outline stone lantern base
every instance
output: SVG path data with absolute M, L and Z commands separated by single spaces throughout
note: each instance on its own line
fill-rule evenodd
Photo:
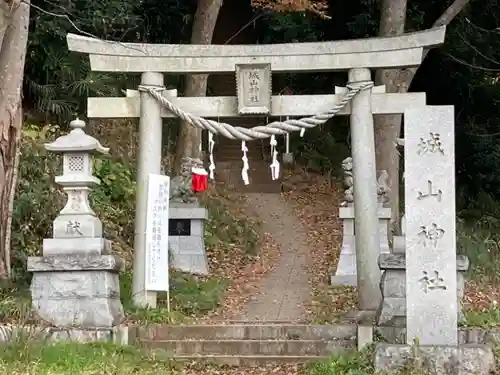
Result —
M 33 272 L 31 288 L 32 300 L 32 307 L 41 319 L 57 327 L 102 328 L 109 328 L 120 324 L 124 317 L 123 309 L 120 299 L 120 292 L 119 273 L 124 267 L 123 260 L 113 255 L 89 254 L 79 250 L 85 254 L 62 254 L 28 258 L 28 271 Z
M 406 258 L 405 253 L 391 253 L 389 254 L 381 254 L 378 261 L 380 269 L 383 273 L 380 283 L 382 295 L 382 301 L 377 312 L 377 324 L 381 326 L 404 327 L 406 323 Z M 465 273 L 468 269 L 469 264 L 467 256 L 457 255 L 457 289 L 458 321 L 461 322 L 465 319 L 461 308 L 464 294 Z

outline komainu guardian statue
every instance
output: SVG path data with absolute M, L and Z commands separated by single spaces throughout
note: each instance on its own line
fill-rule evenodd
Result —
M 379 205 L 383 207 L 384 205 L 388 204 L 389 200 L 390 187 L 389 184 L 389 176 L 386 170 L 382 170 L 377 181 L 377 196 Z
M 343 178 L 344 187 L 346 188 L 344 194 L 344 201 L 341 206 L 352 206 L 354 202 L 354 198 L 353 193 L 354 185 L 352 169 L 353 168 L 352 163 L 352 157 L 348 157 L 343 160 L 341 166 L 343 170 L 344 177 Z
M 192 189 L 192 168 L 203 168 L 203 163 L 200 159 L 196 159 L 188 157 L 184 157 L 181 167 L 180 175 L 173 178 L 170 183 L 170 202 L 179 203 L 197 203 L 198 199 L 195 195 Z

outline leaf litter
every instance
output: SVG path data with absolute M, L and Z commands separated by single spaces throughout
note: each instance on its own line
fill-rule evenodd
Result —
M 312 305 L 309 318 L 312 323 L 332 323 L 338 321 L 344 313 L 356 309 L 358 298 L 355 288 L 347 287 L 341 287 L 335 288 L 330 285 L 330 276 L 334 273 L 339 257 L 342 237 L 341 232 L 342 225 L 338 216 L 338 209 L 340 205 L 343 193 L 340 183 L 329 180 L 326 176 L 306 172 L 302 169 L 296 169 L 285 179 L 288 190 L 285 194 L 286 198 L 294 208 L 294 212 L 308 231 L 308 240 L 311 259 L 309 271 L 312 297 Z

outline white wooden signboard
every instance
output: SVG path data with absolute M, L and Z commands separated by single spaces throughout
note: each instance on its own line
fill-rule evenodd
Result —
M 169 193 L 170 177 L 165 175 L 149 174 L 148 191 L 147 217 L 146 236 L 146 279 L 145 288 L 149 291 L 169 291 L 169 261 L 168 238 L 169 202 Z

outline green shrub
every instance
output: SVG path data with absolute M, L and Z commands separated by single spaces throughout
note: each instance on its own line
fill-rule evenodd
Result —
M 468 257 L 470 264 L 467 277 L 477 281 L 492 282 L 496 283 L 500 281 L 500 233 L 492 228 L 488 228 L 484 223 L 479 222 L 474 226 L 467 226 L 460 220 L 457 226 L 457 252 Z
M 171 373 L 171 362 L 167 359 L 163 359 L 147 356 L 138 349 L 128 346 L 117 346 L 112 344 L 99 342 L 84 344 L 66 342 L 52 343 L 36 343 L 24 338 L 19 341 L 3 347 L 0 356 L 0 373 L 18 375 L 26 374 L 49 375 L 72 375 L 76 374 L 95 375 L 131 375 L 139 373 L 145 375 L 166 375 Z
M 17 281 L 27 281 L 28 277 L 25 271 L 27 257 L 40 254 L 43 238 L 51 236 L 52 223 L 66 202 L 66 196 L 54 182 L 54 177 L 63 170 L 60 156 L 46 151 L 43 145 L 54 140 L 57 136 L 61 134 L 58 126 L 47 125 L 43 127 L 24 125 L 21 149 L 21 160 L 19 168 L 19 183 L 16 191 L 12 227 L 12 237 L 13 273 Z M 133 243 L 133 229 L 135 198 L 135 169 L 130 163 L 124 164 L 120 158 L 103 157 L 94 159 L 94 173 L 101 180 L 101 184 L 94 189 L 91 198 L 92 206 L 103 223 L 106 237 L 114 241 L 114 250 L 126 258 L 130 258 L 130 247 Z
M 465 319 L 464 325 L 471 327 L 479 327 L 487 329 L 500 326 L 500 308 L 496 307 L 492 307 L 483 311 L 479 311 L 467 310 L 464 311 Z
M 318 361 L 311 364 L 306 371 L 307 375 L 366 375 L 374 373 L 373 364 L 373 348 L 370 347 L 360 352 L 356 352 L 340 355 L 335 355 L 326 360 Z
M 182 322 L 189 318 L 205 314 L 215 310 L 220 304 L 224 296 L 228 283 L 226 280 L 219 280 L 213 277 L 200 277 L 170 269 L 170 293 L 161 292 L 157 294 L 157 308 L 138 308 L 133 305 L 131 300 L 132 292 L 132 275 L 129 271 L 120 276 L 121 294 L 122 303 L 128 315 L 128 319 L 137 322 L 154 322 L 158 323 L 167 322 Z M 168 298 L 170 298 L 170 313 L 168 310 Z

